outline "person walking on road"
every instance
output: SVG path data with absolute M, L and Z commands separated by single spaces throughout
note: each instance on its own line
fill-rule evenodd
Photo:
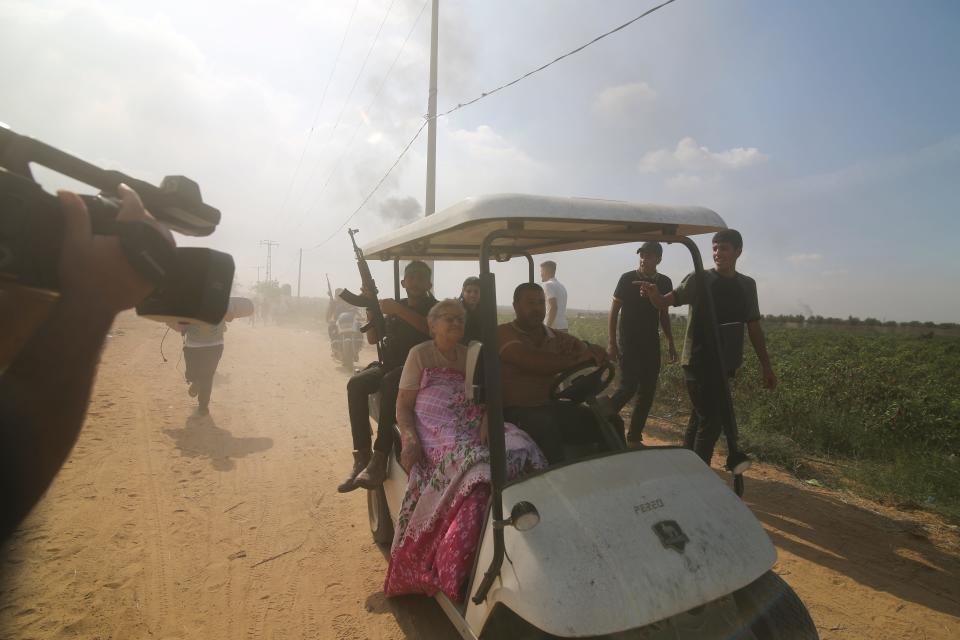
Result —
M 659 325 L 668 343 L 670 364 L 678 360 L 671 328 L 669 314 L 666 308 L 658 309 L 649 303 L 641 285 L 648 283 L 656 287 L 661 296 L 673 290 L 670 278 L 656 271 L 662 257 L 662 246 L 656 242 L 646 242 L 637 251 L 640 257 L 638 269 L 623 274 L 616 285 L 608 319 L 608 354 L 613 361 L 619 359 L 621 374 L 620 385 L 610 398 L 613 408 L 619 412 L 632 398 L 637 397 L 626 436 L 628 446 L 639 446 L 642 442 L 642 434 L 655 395 L 661 364 Z
M 168 325 L 183 334 L 184 340 L 183 352 L 185 367 L 185 380 L 189 385 L 187 394 L 198 399 L 198 406 L 193 416 L 198 417 L 208 416 L 214 377 L 224 350 L 224 335 L 227 329 L 226 323 L 234 318 L 228 314 L 220 323 L 213 325 L 202 323 Z

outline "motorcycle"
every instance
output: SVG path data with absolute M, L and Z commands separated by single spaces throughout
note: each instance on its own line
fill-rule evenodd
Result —
M 359 361 L 359 354 L 363 344 L 364 337 L 360 329 L 361 325 L 356 313 L 352 311 L 346 311 L 339 314 L 333 323 L 330 330 L 331 348 L 331 355 L 340 362 L 345 369 L 352 370 L 355 363 Z

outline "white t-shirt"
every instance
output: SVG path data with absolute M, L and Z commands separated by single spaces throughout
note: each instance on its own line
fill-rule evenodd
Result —
M 410 349 L 402 371 L 399 388 L 403 390 L 418 390 L 420 386 L 420 379 L 423 370 L 429 368 L 446 368 L 455 369 L 464 373 L 466 369 L 467 347 L 461 344 L 456 345 L 456 361 L 448 360 L 438 349 L 434 341 L 430 340 L 422 343 Z
M 203 323 L 195 323 L 188 326 L 185 335 L 185 346 L 193 348 L 215 346 L 224 344 L 224 333 L 226 330 L 226 322 L 222 321 L 215 325 L 210 325 Z
M 554 278 L 542 282 L 542 284 L 547 302 L 552 298 L 556 300 L 556 316 L 550 328 L 561 330 L 566 330 L 569 328 L 566 317 L 567 292 L 564 286 Z

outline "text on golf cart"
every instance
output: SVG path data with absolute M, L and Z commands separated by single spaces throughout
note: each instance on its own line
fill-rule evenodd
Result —
M 664 503 L 662 499 L 657 499 L 634 506 L 635 514 L 646 513 L 663 507 Z

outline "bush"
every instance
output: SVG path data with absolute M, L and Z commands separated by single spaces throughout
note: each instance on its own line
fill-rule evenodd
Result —
M 862 483 L 864 492 L 873 495 L 887 494 L 895 500 L 914 503 L 960 521 L 960 375 L 960 338 L 937 336 L 920 339 L 911 333 L 881 333 L 867 329 L 855 318 L 848 318 L 846 327 L 811 322 L 804 328 L 791 328 L 779 323 L 765 323 L 768 347 L 780 384 L 774 393 L 760 388 L 758 364 L 749 344 L 745 345 L 744 364 L 732 387 L 743 446 L 753 454 L 795 470 L 802 466 L 802 456 L 823 456 L 849 462 L 849 479 Z M 681 368 L 667 365 L 662 370 L 656 403 L 662 407 L 674 409 L 689 406 Z M 571 325 L 571 332 L 594 343 L 606 344 L 606 319 L 584 318 Z M 683 339 L 681 323 L 674 323 L 673 332 L 679 349 Z

